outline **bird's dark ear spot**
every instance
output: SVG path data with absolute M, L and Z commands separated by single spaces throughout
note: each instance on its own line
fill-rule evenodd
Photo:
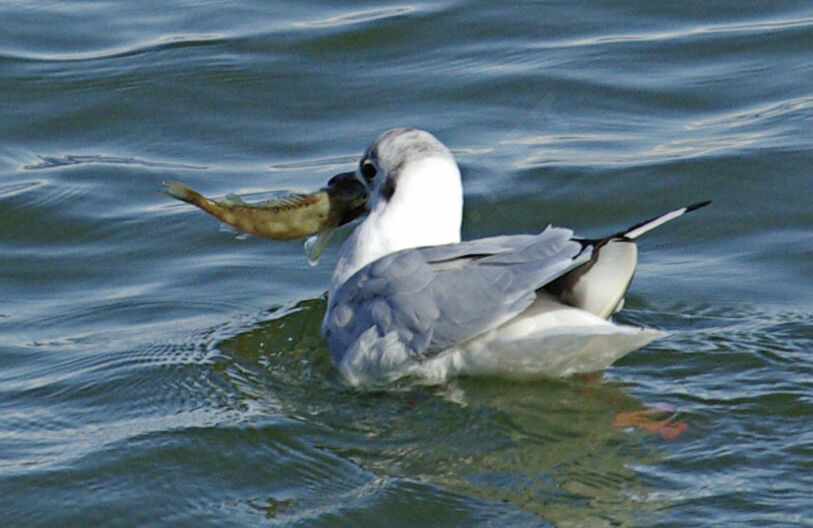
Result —
M 388 201 L 391 199 L 395 191 L 396 185 L 394 178 L 391 177 L 387 178 L 381 191 L 383 197 Z

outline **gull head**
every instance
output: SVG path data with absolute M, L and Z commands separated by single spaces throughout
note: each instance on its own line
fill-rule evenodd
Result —
M 334 273 L 331 290 L 335 289 L 360 268 L 390 253 L 404 249 L 460 242 L 460 230 L 462 219 L 463 195 L 460 171 L 450 150 L 430 133 L 422 130 L 405 128 L 394 128 L 381 133 L 368 147 L 357 168 L 356 175 L 369 190 L 368 215 L 342 246 Z
M 459 171 L 452 155 L 448 148 L 430 133 L 422 130 L 402 128 L 394 128 L 381 133 L 369 146 L 359 163 L 358 176 L 371 192 L 371 210 L 375 207 L 375 201 L 384 200 L 388 202 L 394 198 L 396 191 L 401 195 L 404 188 L 410 191 L 419 186 L 423 187 L 421 194 L 437 184 L 445 184 L 444 179 L 459 180 Z M 448 192 L 457 192 L 456 188 Z

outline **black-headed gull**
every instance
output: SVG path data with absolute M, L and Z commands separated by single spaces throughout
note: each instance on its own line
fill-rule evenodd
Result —
M 432 383 L 460 374 L 490 374 L 513 377 L 561 376 L 605 369 L 621 356 L 665 334 L 660 331 L 611 323 L 608 318 L 621 307 L 637 263 L 636 237 L 708 202 L 702 202 L 672 211 L 605 238 L 594 240 L 576 239 L 570 229 L 548 226 L 540 234 L 500 236 L 460 242 L 463 200 L 460 172 L 450 150 L 432 135 L 422 130 L 398 128 L 385 131 L 372 142 L 355 172 L 369 189 L 368 214 L 341 247 L 330 285 L 327 310 L 321 326 L 334 362 L 346 379 L 353 385 L 385 383 L 409 375 Z

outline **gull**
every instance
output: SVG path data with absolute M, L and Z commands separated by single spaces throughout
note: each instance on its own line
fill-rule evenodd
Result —
M 407 376 L 425 383 L 440 383 L 459 375 L 491 375 L 512 378 L 557 377 L 604 370 L 625 354 L 665 335 L 662 331 L 612 323 L 610 316 L 621 308 L 637 264 L 637 237 L 687 212 L 708 205 L 708 201 L 676 209 L 606 237 L 592 240 L 575 237 L 571 229 L 549 226 L 537 234 L 506 235 L 461 242 L 463 191 L 459 168 L 450 150 L 430 133 L 419 129 L 395 128 L 381 133 L 369 146 L 354 173 L 369 190 L 368 213 L 341 246 L 328 293 L 328 305 L 321 327 L 335 365 L 350 385 L 383 385 Z

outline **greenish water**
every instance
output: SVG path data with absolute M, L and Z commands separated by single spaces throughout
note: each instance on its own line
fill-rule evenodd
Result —
M 813 517 L 813 63 L 813 6 L 808 2 L 524 2 L 516 3 L 198 2 L 6 2 L 0 6 L 0 516 L 4 526 L 809 526 Z M 496 379 L 459 379 L 443 387 L 361 392 L 346 387 L 332 366 L 319 333 L 325 290 L 343 230 L 315 268 L 308 265 L 301 244 L 238 238 L 198 211 L 158 195 L 162 180 L 181 180 L 215 197 L 236 191 L 250 199 L 281 189 L 316 189 L 335 173 L 350 169 L 372 136 L 390 126 L 426 127 L 452 148 L 463 167 L 466 198 L 464 237 L 537 231 L 549 223 L 570 226 L 586 237 L 605 234 L 675 206 L 711 198 L 715 204 L 649 234 L 640 244 L 640 265 L 620 321 L 669 330 L 671 335 L 625 357 L 602 376 L 520 383 Z M 672 419 L 659 429 L 628 417 Z

